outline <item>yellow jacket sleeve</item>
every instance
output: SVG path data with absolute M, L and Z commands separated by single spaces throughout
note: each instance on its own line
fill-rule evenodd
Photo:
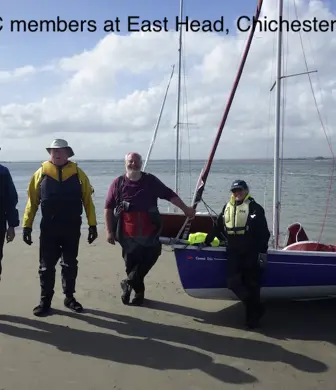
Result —
M 89 226 L 96 226 L 97 224 L 95 207 L 93 203 L 92 196 L 94 192 L 94 190 L 90 183 L 90 182 L 87 176 L 81 168 L 77 167 L 78 173 L 79 178 L 81 182 L 82 192 L 82 198 Z
M 23 218 L 23 228 L 32 228 L 35 216 L 39 206 L 40 202 L 40 189 L 39 187 L 42 176 L 42 168 L 39 168 L 33 175 L 30 181 L 27 192 L 28 198 Z

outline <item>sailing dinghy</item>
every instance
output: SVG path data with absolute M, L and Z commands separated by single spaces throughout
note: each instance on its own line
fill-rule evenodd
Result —
M 279 244 L 279 229 L 280 203 L 279 199 L 280 177 L 279 171 L 281 82 L 284 77 L 281 73 L 282 33 L 279 28 L 277 39 L 278 53 L 276 85 L 276 110 L 273 205 L 273 224 L 272 243 L 268 252 L 268 259 L 263 281 L 262 297 L 267 299 L 280 298 L 296 299 L 326 297 L 336 295 L 336 245 L 331 245 L 309 240 L 300 223 L 294 223 L 288 227 L 287 241 L 282 249 Z M 238 299 L 227 287 L 226 280 L 226 252 L 225 247 L 206 247 L 201 250 L 196 246 L 189 245 L 188 237 L 190 233 L 199 232 L 208 233 L 213 227 L 213 218 L 209 215 L 197 215 L 191 222 L 182 215 L 172 214 L 163 214 L 163 228 L 161 240 L 164 244 L 170 245 L 173 249 L 182 286 L 187 294 L 195 298 L 212 299 Z M 213 159 L 246 61 L 256 27 L 254 23 L 251 28 L 235 81 L 225 109 L 213 147 L 206 165 L 202 171 L 197 184 L 193 201 L 194 209 L 202 200 L 202 196 Z M 263 0 L 258 0 L 255 16 L 255 20 L 259 20 Z M 281 18 L 283 13 L 283 0 L 279 0 L 278 7 L 278 17 Z M 180 228 L 177 233 L 177 224 Z

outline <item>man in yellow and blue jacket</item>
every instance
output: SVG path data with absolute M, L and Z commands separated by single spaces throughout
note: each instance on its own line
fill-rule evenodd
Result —
M 28 199 L 23 219 L 23 239 L 26 244 L 32 245 L 31 233 L 34 219 L 39 206 L 41 206 L 40 243 L 39 271 L 41 291 L 40 304 L 33 309 L 34 315 L 40 316 L 49 314 L 54 293 L 55 277 L 55 269 L 57 262 L 61 257 L 62 275 L 62 285 L 65 296 L 64 305 L 75 312 L 81 312 L 84 307 L 74 298 L 76 280 L 78 271 L 78 254 L 81 232 L 83 205 L 85 209 L 89 227 L 88 241 L 90 245 L 97 237 L 97 225 L 95 209 L 92 199 L 93 189 L 86 174 L 77 164 L 69 160 L 75 153 L 65 140 L 56 139 L 47 150 L 50 155 L 50 161 L 46 161 L 33 175 L 30 181 L 28 189 Z

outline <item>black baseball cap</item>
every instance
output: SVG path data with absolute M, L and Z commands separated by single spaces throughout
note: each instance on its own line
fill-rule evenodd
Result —
M 243 180 L 235 180 L 232 184 L 230 190 L 231 191 L 232 191 L 236 189 L 241 189 L 245 190 L 248 189 L 247 183 Z

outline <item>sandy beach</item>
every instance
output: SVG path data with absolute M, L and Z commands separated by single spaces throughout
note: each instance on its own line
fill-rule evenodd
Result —
M 335 389 L 336 350 L 335 346 L 336 338 L 335 301 L 279 303 L 269 308 L 261 329 L 252 332 L 242 329 L 242 309 L 239 303 L 198 300 L 188 297 L 181 287 L 173 255 L 167 248 L 147 279 L 147 301 L 144 307 L 124 306 L 120 299 L 120 282 L 125 274 L 119 246 L 113 247 L 106 243 L 102 232 L 96 243 L 88 245 L 83 234 L 79 258 L 80 264 L 76 297 L 85 307 L 85 314 L 76 314 L 63 307 L 63 296 L 61 290 L 59 266 L 52 315 L 46 318 L 33 317 L 32 310 L 39 300 L 38 259 L 38 230 L 33 231 L 34 244 L 30 247 L 23 243 L 19 231 L 13 244 L 5 244 L 0 303 L 0 389 L 9 390 L 33 389 L 68 390 L 136 390 L 151 389 L 170 390 L 174 387 L 183 390 L 218 389 Z

